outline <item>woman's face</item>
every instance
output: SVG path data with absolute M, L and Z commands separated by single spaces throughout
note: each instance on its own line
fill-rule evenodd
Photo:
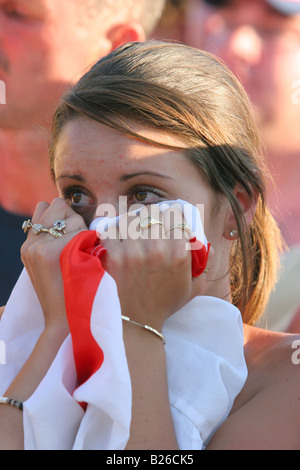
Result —
M 128 210 L 133 204 L 154 204 L 167 200 L 181 199 L 196 205 L 201 205 L 204 210 L 204 229 L 208 240 L 213 248 L 209 267 L 214 278 L 224 276 L 228 269 L 230 242 L 224 236 L 231 213 L 228 203 L 225 202 L 215 211 L 216 199 L 213 192 L 197 167 L 180 152 L 154 146 L 127 136 L 111 128 L 86 118 L 78 118 L 67 123 L 62 130 L 55 149 L 54 172 L 60 196 L 66 199 L 75 211 L 82 215 L 88 226 L 99 212 L 99 207 L 103 204 L 111 204 L 118 215 L 120 198 L 127 201 Z M 155 141 L 177 146 L 183 144 L 174 135 L 151 128 L 144 128 L 130 121 L 130 128 L 138 133 Z

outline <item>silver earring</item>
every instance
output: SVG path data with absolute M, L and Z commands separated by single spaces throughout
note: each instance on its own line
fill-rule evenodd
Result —
M 231 238 L 235 238 L 237 235 L 237 230 L 231 230 L 229 234 Z

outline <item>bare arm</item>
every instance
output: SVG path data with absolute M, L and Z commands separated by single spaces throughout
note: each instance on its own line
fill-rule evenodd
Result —
M 153 238 L 137 240 L 123 239 L 121 243 L 117 238 L 105 239 L 104 247 L 108 250 L 102 261 L 105 268 L 116 281 L 123 314 L 129 316 L 138 323 L 150 326 L 161 332 L 166 319 L 188 301 L 199 288 L 199 280 L 192 281 L 191 257 L 189 251 L 185 249 L 185 239 L 181 237 L 176 239 L 160 239 L 159 235 L 161 228 L 158 224 L 151 227 Z M 161 339 L 140 327 L 125 322 L 123 326 L 126 354 L 131 378 L 133 395 L 132 418 L 129 441 L 126 448 L 131 450 L 148 449 L 172 450 L 178 448 L 174 430 L 168 394 L 165 350 Z M 160 214 L 150 213 L 158 218 Z M 141 212 L 140 218 L 145 217 Z
M 209 450 L 298 450 L 300 446 L 300 364 L 293 364 L 292 357 L 293 353 L 292 344 L 295 339 L 291 337 L 283 346 L 271 349 L 266 362 L 261 369 L 260 377 L 256 374 L 255 379 L 261 389 L 247 400 L 226 420 L 213 437 L 207 448 Z M 258 362 L 255 368 L 260 367 Z M 261 362 L 265 360 L 262 357 Z
M 140 449 L 178 449 L 174 432 L 168 397 L 166 374 L 165 353 L 163 344 L 160 339 L 140 327 L 130 324 L 124 324 L 124 336 L 127 358 L 131 376 L 133 399 L 132 420 L 130 432 L 130 438 L 127 446 L 127 450 Z M 69 332 L 56 326 L 47 329 L 43 332 L 31 356 L 5 395 L 23 402 L 27 400 L 34 392 L 46 374 L 61 344 Z M 21 411 L 6 405 L 0 405 L 0 450 L 24 450 L 23 415 Z
M 53 360 L 61 344 L 67 335 L 67 331 L 63 328 L 53 327 L 45 330 L 40 337 L 32 354 L 26 364 L 7 391 L 4 395 L 22 402 L 26 401 L 33 393 L 45 375 Z M 23 415 L 21 411 L 7 405 L 0 405 L 0 450 L 24 450 Z
M 165 352 L 163 343 L 160 339 L 140 327 L 130 324 L 124 323 L 124 337 L 126 352 L 132 384 L 132 396 L 133 400 L 132 417 L 130 433 L 130 438 L 126 448 L 127 450 L 178 449 L 176 438 L 174 432 L 168 395 Z
M 291 403 L 285 403 L 287 409 L 278 408 L 273 400 L 275 395 L 279 392 L 270 390 L 260 394 L 254 398 L 250 402 L 237 412 L 232 415 L 221 427 L 217 432 L 208 446 L 207 450 L 299 450 L 300 443 L 299 440 L 299 411 L 295 410 L 297 404 L 294 398 L 294 411 L 298 417 L 298 425 L 295 420 L 296 416 L 292 414 Z
M 81 218 L 71 210 L 63 200 L 55 200 L 52 207 L 45 203 L 38 204 L 33 219 L 34 224 L 38 222 L 50 227 L 57 218 L 66 219 L 69 232 L 61 238 L 55 239 L 47 233 L 37 236 L 29 232 L 28 237 L 21 250 L 23 261 L 40 302 L 45 319 L 45 328 L 28 360 L 14 381 L 6 392 L 5 396 L 24 402 L 32 395 L 46 374 L 63 341 L 69 332 L 65 308 L 62 277 L 59 262 L 61 251 L 74 236 L 86 227 Z M 0 449 L 23 450 L 24 448 L 23 415 L 21 411 L 5 404 L 0 404 Z

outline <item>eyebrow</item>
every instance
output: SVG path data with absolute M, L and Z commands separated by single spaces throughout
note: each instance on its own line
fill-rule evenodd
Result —
M 125 182 L 129 180 L 130 179 L 141 176 L 153 176 L 162 178 L 167 179 L 173 179 L 172 177 L 155 172 L 151 171 L 143 171 L 134 173 L 130 174 L 128 174 L 121 176 L 120 181 L 121 182 Z
M 63 178 L 67 178 L 75 180 L 79 182 L 86 182 L 86 180 L 81 175 L 77 174 L 70 174 L 72 175 L 67 174 L 63 174 L 54 179 L 56 181 Z
M 137 172 L 135 173 L 122 175 L 120 178 L 120 182 L 125 182 L 133 178 L 141 176 L 152 176 L 159 177 L 165 179 L 173 179 L 172 177 L 155 172 L 151 171 L 140 171 L 142 172 Z M 54 180 L 56 181 L 63 178 L 67 178 L 75 180 L 79 182 L 84 183 L 86 182 L 85 178 L 79 174 L 63 174 L 59 176 Z

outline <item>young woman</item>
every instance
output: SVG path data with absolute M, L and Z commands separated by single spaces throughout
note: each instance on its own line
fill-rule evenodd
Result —
M 143 236 L 137 239 L 126 237 L 120 223 L 117 236 L 108 236 L 101 243 L 106 253 L 100 258 L 104 269 L 115 280 L 122 314 L 132 320 L 123 322 L 122 334 L 132 387 L 132 406 L 130 432 L 125 449 L 178 449 L 181 421 L 171 412 L 168 393 L 170 376 L 161 334 L 165 325 L 178 311 L 197 299 L 215 299 L 219 321 L 213 320 L 213 311 L 208 311 L 205 325 L 197 330 L 199 312 L 185 318 L 195 335 L 212 341 L 205 350 L 218 347 L 213 342 L 226 341 L 226 355 L 234 345 L 234 339 L 226 329 L 219 331 L 226 317 L 227 307 L 240 310 L 244 325 L 245 355 L 248 371 L 247 381 L 238 392 L 227 419 L 221 420 L 203 445 L 210 449 L 299 449 L 299 366 L 292 359 L 297 338 L 256 329 L 252 326 L 262 314 L 275 281 L 281 237 L 265 202 L 265 170 L 260 142 L 247 97 L 236 78 L 212 55 L 181 45 L 152 42 L 129 44 L 118 49 L 97 63 L 62 100 L 54 116 L 50 159 L 51 169 L 60 197 L 49 204 L 40 202 L 31 221 L 27 221 L 28 238 L 22 249 L 22 258 L 43 312 L 44 324 L 28 357 L 5 392 L 5 396 L 24 403 L 37 393 L 53 361 L 69 333 L 70 325 L 66 313 L 66 283 L 71 283 L 65 254 L 73 242 L 83 235 L 99 212 L 97 208 L 103 204 L 118 208 L 119 196 L 126 196 L 128 205 L 143 204 L 141 212 L 131 214 L 131 220 L 143 227 Z M 173 199 L 204 206 L 204 229 L 210 248 L 206 268 L 200 276 L 192 276 L 192 252 L 186 249 L 186 237 L 179 236 L 189 227 L 178 209 L 179 223 L 171 226 L 167 208 L 163 213 L 157 205 Z M 19 409 L 4 404 L 0 406 L 0 444 L 2 448 L 23 449 L 26 423 Z M 197 405 L 212 371 L 207 369 L 202 355 L 190 359 L 192 377 L 204 371 L 203 378 L 190 398 L 193 407 Z M 88 300 L 79 289 L 86 277 L 82 261 L 80 286 L 74 294 L 77 319 Z M 213 389 L 208 392 L 207 414 L 220 405 Z M 91 431 L 81 448 L 95 448 Z M 99 428 L 104 425 L 94 414 L 93 425 Z M 81 335 L 72 336 L 74 349 Z M 152 223 L 144 226 L 151 209 Z M 35 433 L 42 432 L 44 424 L 33 429 Z M 109 306 L 103 321 L 112 314 Z M 146 331 L 142 326 L 149 325 L 154 331 Z M 181 357 L 176 357 L 179 371 Z M 68 447 L 73 448 L 72 438 Z

